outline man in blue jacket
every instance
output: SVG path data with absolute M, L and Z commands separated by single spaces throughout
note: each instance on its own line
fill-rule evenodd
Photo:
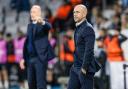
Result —
M 75 48 L 74 57 L 74 63 L 71 69 L 70 73 L 70 77 L 68 87 L 68 89 L 93 89 L 93 80 L 95 72 L 97 72 L 100 68 L 99 64 L 97 62 L 94 57 L 94 49 L 95 35 L 92 25 L 89 23 L 88 22 L 86 18 L 87 12 L 87 7 L 81 4 L 76 6 L 75 7 L 73 12 L 74 14 L 74 20 L 76 23 L 76 27 L 74 35 Z
M 48 38 L 48 33 L 51 28 L 51 26 L 48 22 L 44 21 L 41 17 L 41 10 L 40 6 L 36 5 L 35 5 L 33 6 L 32 7 L 30 13 L 31 17 L 31 21 L 32 21 L 29 25 L 28 23 L 27 35 L 26 42 L 25 40 L 23 55 L 24 53 L 24 59 L 21 60 L 20 65 L 21 69 L 25 69 L 25 64 L 27 64 L 27 73 L 29 89 L 46 89 L 46 76 L 47 64 L 49 60 L 55 57 L 54 53 L 53 52 L 52 48 L 49 43 Z

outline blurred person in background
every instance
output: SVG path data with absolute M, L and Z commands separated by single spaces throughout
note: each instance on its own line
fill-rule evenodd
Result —
M 122 34 L 128 38 L 128 10 L 127 8 L 122 15 L 121 18 L 121 34 Z M 127 43 L 128 45 L 128 39 L 126 41 L 122 43 L 121 47 L 123 50 L 124 58 L 127 62 L 128 60 L 128 54 L 127 56 L 128 52 L 128 48 Z
M 59 32 L 65 31 L 67 26 L 66 25 L 68 18 L 69 15 L 72 9 L 72 7 L 70 3 L 69 2 L 65 2 L 64 0 L 64 4 L 59 7 L 56 12 L 56 15 L 54 20 L 53 25 L 55 28 L 59 29 Z
M 95 23 L 93 23 L 93 25 L 96 37 L 97 38 L 99 34 L 98 31 L 98 30 L 102 28 L 101 25 L 102 24 L 104 20 L 103 21 L 103 16 L 99 13 L 95 19 Z
M 12 34 L 11 33 L 7 33 L 6 36 L 7 45 L 6 43 L 7 51 L 7 59 L 8 63 L 14 63 L 15 61 L 15 54 L 14 49 L 14 45 L 13 41 L 14 43 L 12 36 Z
M 26 1 L 22 0 L 10 0 L 10 6 L 12 9 L 16 9 L 18 13 L 19 12 L 24 11 L 29 11 L 30 9 L 30 0 L 24 0 Z
M 127 8 L 121 16 L 121 29 L 124 30 L 128 29 L 128 10 Z
M 11 84 L 11 80 L 14 80 L 12 79 L 11 78 L 11 69 L 15 64 L 15 58 L 14 45 L 13 41 L 14 43 L 14 41 L 12 37 L 12 34 L 11 33 L 7 33 L 6 35 L 6 39 L 7 45 L 6 43 L 7 53 L 7 63 L 8 73 L 9 77 L 8 75 L 9 81 L 9 87 L 13 86 L 13 84 Z M 16 79 L 16 81 L 17 81 L 17 80 Z M 14 85 L 15 85 L 15 84 L 14 83 Z
M 7 56 L 6 52 L 7 52 L 6 46 L 6 42 L 4 38 L 4 31 L 0 31 L 0 89 L 8 89 L 8 78 L 7 65 Z
M 122 8 L 120 4 L 117 2 L 115 2 L 114 6 L 113 4 L 113 9 L 115 13 L 115 15 L 120 16 L 122 12 Z
M 91 17 L 91 21 L 92 25 L 96 23 L 96 19 L 100 13 L 99 11 L 99 7 L 97 6 L 95 7 L 93 7 L 92 10 Z
M 27 33 L 27 37 L 24 44 L 23 55 L 24 56 L 22 60 L 20 62 L 20 66 L 23 71 L 26 67 L 27 69 L 27 76 L 29 89 L 46 89 L 46 74 L 48 61 L 54 58 L 55 56 L 55 55 L 51 46 L 48 40 L 48 35 L 50 28 L 51 30 L 51 25 L 42 18 L 42 16 L 41 7 L 38 5 L 33 5 L 30 12 L 31 20 L 31 21 L 28 25 Z
M 74 61 L 73 53 L 75 49 L 75 47 L 73 38 L 72 34 L 73 36 L 73 30 L 69 29 L 68 29 L 66 33 L 66 35 L 64 35 L 63 39 L 63 43 L 61 44 L 60 51 L 60 59 L 63 63 L 64 61 L 64 69 L 65 71 L 64 74 L 65 72 L 64 76 L 69 76 L 69 72 L 72 65 Z
M 128 39 L 124 41 L 121 45 L 121 47 L 123 51 L 124 61 L 128 61 L 128 54 L 127 56 L 128 52 L 128 48 L 127 43 L 128 45 Z M 128 30 L 127 32 L 123 32 L 122 30 L 121 34 L 122 34 L 126 37 L 128 38 Z
M 23 57 L 23 48 L 25 40 L 26 39 L 24 34 L 20 29 L 19 27 L 17 31 L 17 36 L 14 40 L 14 45 L 15 51 L 16 61 L 18 64 Z
M 54 53 L 57 45 L 57 39 L 54 32 L 50 31 L 49 34 L 49 38 L 48 36 L 50 44 L 52 47 L 54 51 Z M 58 59 L 54 58 L 48 62 L 48 68 L 53 69 L 55 64 L 57 61 L 57 60 Z
M 73 19 L 72 15 L 74 14 L 72 12 L 75 5 L 82 3 L 82 0 L 69 0 L 67 1 L 63 0 L 63 4 L 57 9 L 55 18 L 54 19 L 54 23 L 53 24 L 54 28 L 58 28 L 57 29 L 59 28 L 59 32 L 67 31 L 66 30 L 66 28 L 70 26 L 72 28 L 76 27 L 75 26 L 73 22 L 74 22 Z
M 52 59 L 53 60 L 48 61 L 48 66 L 46 78 L 47 82 L 47 88 L 50 89 L 53 87 L 54 87 L 54 86 L 56 83 L 57 82 L 54 76 L 54 68 L 57 61 L 58 61 L 56 57 Z M 50 44 L 52 47 L 55 53 L 56 43 L 57 45 L 57 39 L 54 32 L 53 33 L 51 29 L 49 32 L 49 38 L 48 36 Z
M 20 64 L 18 63 L 22 60 L 20 59 L 23 59 L 23 49 L 24 43 L 26 38 L 24 34 L 21 30 L 20 27 L 18 27 L 17 32 L 17 36 L 14 40 L 14 44 L 15 56 L 15 62 L 18 68 L 19 81 L 22 88 L 26 88 L 25 87 L 24 83 L 26 79 L 26 72 L 25 74 L 26 70 L 25 71 L 20 69 L 18 65 Z
M 46 79 L 47 81 L 47 89 L 51 89 L 56 86 L 57 82 L 57 80 L 55 78 L 54 74 L 54 70 L 50 68 L 48 68 L 47 71 Z
M 118 16 L 119 15 L 114 15 L 112 18 L 112 22 L 110 28 L 111 29 L 120 29 L 121 27 L 121 20 L 120 15 Z
M 94 78 L 95 84 L 94 83 L 95 89 L 109 89 L 109 85 L 108 87 L 109 82 L 108 82 L 106 74 L 106 69 L 105 71 L 106 67 L 106 62 L 107 58 L 106 53 L 104 49 L 104 38 L 105 40 L 104 36 L 101 36 L 97 38 L 96 41 L 98 48 L 95 52 L 96 61 L 97 59 L 98 61 L 102 66 L 101 70 L 96 74 Z
M 49 20 L 48 21 L 52 24 L 54 20 L 54 17 L 53 17 L 51 9 L 47 6 L 46 6 L 44 10 L 45 13 L 44 14 L 45 18 Z
M 10 2 L 10 6 L 12 9 L 16 9 L 17 14 L 16 12 L 17 16 L 16 17 L 16 22 L 20 21 L 19 20 L 19 14 L 24 11 L 26 11 L 26 12 L 30 10 L 30 0 L 11 0 Z
M 104 28 L 102 28 L 98 30 L 99 36 L 100 37 L 104 38 L 103 39 L 104 42 L 105 37 L 106 39 L 108 29 Z
M 105 48 L 107 55 L 107 57 L 108 61 L 112 62 L 113 61 L 119 61 L 117 62 L 121 61 L 119 62 L 124 61 L 123 52 L 122 48 L 121 47 L 122 42 L 123 42 L 128 38 L 123 35 L 119 33 L 118 28 L 117 30 L 115 29 L 109 29 L 107 37 L 106 37 L 104 42 L 105 44 Z

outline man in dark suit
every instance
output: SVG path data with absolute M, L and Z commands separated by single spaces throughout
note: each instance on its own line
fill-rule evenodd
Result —
M 31 12 L 30 13 L 32 22 L 29 25 L 28 23 L 27 35 L 26 42 L 25 40 L 23 55 L 24 53 L 24 59 L 21 60 L 20 65 L 21 69 L 25 69 L 25 65 L 23 64 L 27 64 L 27 73 L 29 89 L 46 89 L 46 76 L 47 64 L 49 60 L 55 57 L 54 53 L 53 52 L 52 48 L 49 43 L 48 38 L 48 33 L 51 28 L 51 26 L 48 22 L 44 21 L 41 17 L 41 10 L 40 6 L 36 5 L 35 5 L 31 8 Z
M 87 13 L 87 9 L 84 5 L 80 4 L 80 5 L 75 6 L 73 13 L 74 13 L 74 20 L 76 23 L 76 29 L 74 35 L 75 46 L 74 59 L 74 63 L 71 69 L 70 73 L 70 77 L 68 85 L 68 89 L 93 89 L 93 80 L 95 72 L 96 72 L 100 69 L 100 65 L 97 62 L 94 57 L 94 46 L 95 38 L 95 34 L 93 30 L 93 28 L 91 24 L 87 22 L 86 17 Z

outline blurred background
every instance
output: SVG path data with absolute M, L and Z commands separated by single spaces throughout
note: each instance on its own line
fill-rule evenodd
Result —
M 73 19 L 73 10 L 74 6 L 81 3 L 87 6 L 88 10 L 88 14 L 87 18 L 89 22 L 93 25 L 95 32 L 96 36 L 95 49 L 95 55 L 96 59 L 101 63 L 102 67 L 100 71 L 95 74 L 94 82 L 94 89 L 128 89 L 128 0 L 0 0 L 0 89 L 28 89 L 27 82 L 26 74 L 26 70 L 20 70 L 19 66 L 19 62 L 23 57 L 23 48 L 24 42 L 26 38 L 27 25 L 30 20 L 29 12 L 32 5 L 37 4 L 42 7 L 42 11 L 44 18 L 52 24 L 52 28 L 49 34 L 49 39 L 50 43 L 54 50 L 56 54 L 56 58 L 48 62 L 47 77 L 46 75 L 47 81 L 47 89 L 66 89 L 69 77 L 69 72 L 74 60 L 73 57 L 73 53 L 75 48 L 74 46 L 73 33 L 74 35 L 75 25 Z

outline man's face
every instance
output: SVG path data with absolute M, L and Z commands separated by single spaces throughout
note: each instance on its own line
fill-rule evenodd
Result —
M 74 21 L 77 23 L 81 21 L 85 16 L 85 14 L 82 8 L 83 7 L 75 7 L 73 12 L 74 16 Z
M 34 21 L 39 17 L 41 17 L 41 10 L 40 9 L 36 7 L 32 7 L 31 11 L 30 12 L 31 20 Z

